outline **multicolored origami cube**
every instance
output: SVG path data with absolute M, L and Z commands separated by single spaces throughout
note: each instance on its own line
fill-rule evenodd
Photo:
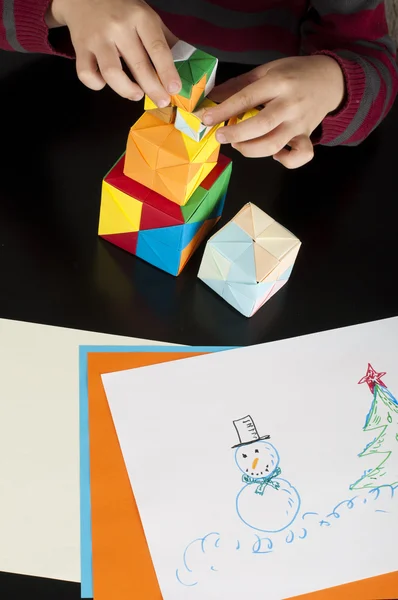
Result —
M 180 41 L 171 49 L 175 64 L 181 80 L 182 88 L 178 95 L 171 96 L 171 103 L 176 106 L 186 111 L 191 112 L 195 111 L 198 106 L 208 95 L 215 85 L 216 72 L 218 64 L 218 59 L 203 51 L 199 50 L 183 41 Z
M 131 179 L 124 174 L 125 154 L 103 179 L 99 229 L 99 236 L 136 256 L 173 275 L 178 275 L 198 246 L 221 217 L 232 170 L 232 161 L 221 154 L 216 166 L 195 191 L 185 206 L 180 206 L 168 200 L 156 192 Z
M 194 112 L 190 113 L 180 108 L 177 108 L 175 120 L 174 124 L 177 129 L 195 141 L 199 142 L 212 130 L 212 126 L 207 126 L 203 124 L 201 118 L 205 110 L 208 108 L 216 105 L 216 103 L 207 98 L 198 106 L 198 107 Z
M 135 180 L 181 206 L 185 205 L 194 191 L 216 165 L 220 149 L 220 145 L 215 136 L 215 132 L 221 125 L 215 126 L 209 134 L 200 142 L 194 141 L 175 128 L 174 124 L 169 124 L 148 113 L 144 113 L 138 121 L 132 126 L 128 138 L 124 171 L 125 175 Z
M 233 307 L 245 316 L 250 317 L 278 291 L 285 285 L 289 278 L 301 245 L 297 237 L 252 203 L 247 203 L 240 212 L 219 231 L 211 237 L 207 243 L 198 274 L 199 278 Z

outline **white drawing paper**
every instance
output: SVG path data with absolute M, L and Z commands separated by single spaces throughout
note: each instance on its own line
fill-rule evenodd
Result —
M 0 571 L 76 582 L 80 582 L 80 494 L 79 465 L 79 345 L 119 345 L 146 344 L 152 342 L 123 337 L 0 319 L 0 556 Z
M 398 570 L 396 543 L 398 528 L 398 318 L 272 343 L 234 350 L 103 376 L 104 386 L 164 600 L 211 600 L 257 597 L 280 600 Z

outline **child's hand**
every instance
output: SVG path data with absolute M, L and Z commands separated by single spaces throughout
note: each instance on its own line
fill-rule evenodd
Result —
M 221 104 L 206 111 L 203 121 L 206 125 L 220 123 L 260 105 L 266 105 L 257 115 L 239 123 L 218 129 L 216 136 L 221 143 L 229 143 L 246 157 L 260 157 L 271 156 L 289 168 L 296 168 L 310 161 L 313 156 L 313 146 L 310 140 L 310 136 L 328 114 L 338 109 L 344 100 L 345 92 L 345 83 L 343 73 L 337 61 L 326 55 L 281 59 L 259 67 L 248 73 L 226 82 L 212 91 L 211 98 Z M 291 147 L 290 151 L 284 148 L 287 144 Z
M 79 79 L 88 87 L 94 90 L 100 90 L 107 84 L 121 96 L 133 100 L 140 100 L 145 92 L 159 107 L 168 106 L 171 94 L 178 93 L 181 88 L 181 82 L 174 64 L 170 48 L 178 40 L 164 25 L 156 13 L 142 0 L 53 0 L 47 16 L 47 22 L 50 27 L 54 27 L 66 25 L 69 29 L 76 56 L 76 66 Z M 122 57 L 135 79 L 135 83 L 123 72 L 120 57 Z

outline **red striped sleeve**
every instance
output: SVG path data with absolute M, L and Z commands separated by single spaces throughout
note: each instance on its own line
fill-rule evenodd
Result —
M 352 135 L 348 138 L 347 143 L 353 145 L 358 144 L 371 133 L 374 129 L 385 117 L 391 109 L 396 97 L 398 90 L 398 80 L 394 66 L 387 54 L 377 52 L 376 50 L 367 48 L 364 54 L 369 62 L 371 60 L 375 74 L 378 78 L 380 83 L 379 91 L 373 95 L 370 109 L 360 128 Z M 389 81 L 391 81 L 391 86 L 389 87 Z M 386 77 L 386 71 L 389 75 Z
M 346 85 L 346 101 L 338 112 L 327 117 L 322 124 L 322 135 L 318 143 L 328 145 L 358 145 L 375 129 L 388 113 L 396 97 L 398 89 L 398 74 L 393 46 L 389 37 L 383 0 L 352 0 L 348 3 L 343 3 L 339 0 L 312 0 L 313 7 L 302 27 L 304 51 L 309 54 L 323 53 L 332 56 L 339 62 L 344 74 Z M 348 7 L 352 10 L 347 15 Z
M 177 37 L 188 40 L 193 45 L 213 47 L 221 51 L 232 52 L 242 51 L 242 52 L 263 50 L 269 48 L 276 52 L 295 55 L 298 53 L 299 41 L 298 36 L 287 30 L 282 26 L 276 26 L 265 24 L 254 27 L 236 29 L 215 25 L 202 19 L 184 15 L 172 15 L 162 10 L 157 9 L 158 14 Z
M 319 44 L 319 37 L 321 38 L 324 48 L 334 45 L 340 41 L 346 44 L 357 39 L 362 39 L 370 41 L 379 39 L 386 35 L 387 31 L 384 3 L 382 2 L 372 10 L 364 10 L 350 14 L 341 14 L 335 13 L 323 15 L 319 24 L 312 23 L 312 34 L 307 36 L 307 43 Z M 362 2 L 366 6 L 366 0 Z
M 13 49 L 7 40 L 7 34 L 5 24 L 3 21 L 2 16 L 4 12 L 4 0 L 0 0 L 0 49 L 7 50 L 9 51 Z
M 19 52 L 24 52 L 46 54 L 57 54 L 63 56 L 71 56 L 71 46 L 68 42 L 69 36 L 65 30 L 59 36 L 56 32 L 57 41 L 62 42 L 55 48 L 49 40 L 49 31 L 44 18 L 51 0 L 0 0 L 0 48 L 7 50 L 13 50 Z

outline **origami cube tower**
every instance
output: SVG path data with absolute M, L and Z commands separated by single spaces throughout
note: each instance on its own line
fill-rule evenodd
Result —
M 99 229 L 99 236 L 134 255 L 175 276 L 179 274 L 198 246 L 216 224 L 222 215 L 227 190 L 232 170 L 232 161 L 221 154 L 217 165 L 194 192 L 187 203 L 182 207 L 168 200 L 163 196 L 126 176 L 124 172 L 125 155 L 123 155 L 103 180 Z
M 252 203 L 247 203 L 240 212 L 207 242 L 198 277 L 232 306 L 246 317 L 250 317 L 278 291 L 285 285 L 289 278 L 301 244 L 297 237 Z
M 221 124 L 211 128 L 204 127 L 199 119 L 202 111 L 211 103 L 204 98 L 214 85 L 217 59 L 179 41 L 173 49 L 174 58 L 183 83 L 181 94 L 172 97 L 171 105 L 163 109 L 158 108 L 147 96 L 144 103 L 145 112 L 131 128 L 128 136 L 126 152 L 103 179 L 98 235 L 107 241 L 175 276 L 179 274 L 195 250 L 221 217 L 232 169 L 232 161 L 220 154 L 220 145 L 215 138 L 215 132 Z M 177 110 L 181 124 L 181 131 L 176 126 Z M 194 116 L 189 113 L 195 109 L 199 110 Z
M 157 192 L 166 198 L 182 206 L 186 204 L 190 196 L 215 166 L 219 157 L 220 145 L 214 135 L 220 125 L 215 126 L 209 134 L 200 142 L 194 141 L 175 128 L 174 124 L 164 122 L 152 114 L 144 113 L 140 119 L 132 126 L 128 138 L 124 171 L 125 175 Z

